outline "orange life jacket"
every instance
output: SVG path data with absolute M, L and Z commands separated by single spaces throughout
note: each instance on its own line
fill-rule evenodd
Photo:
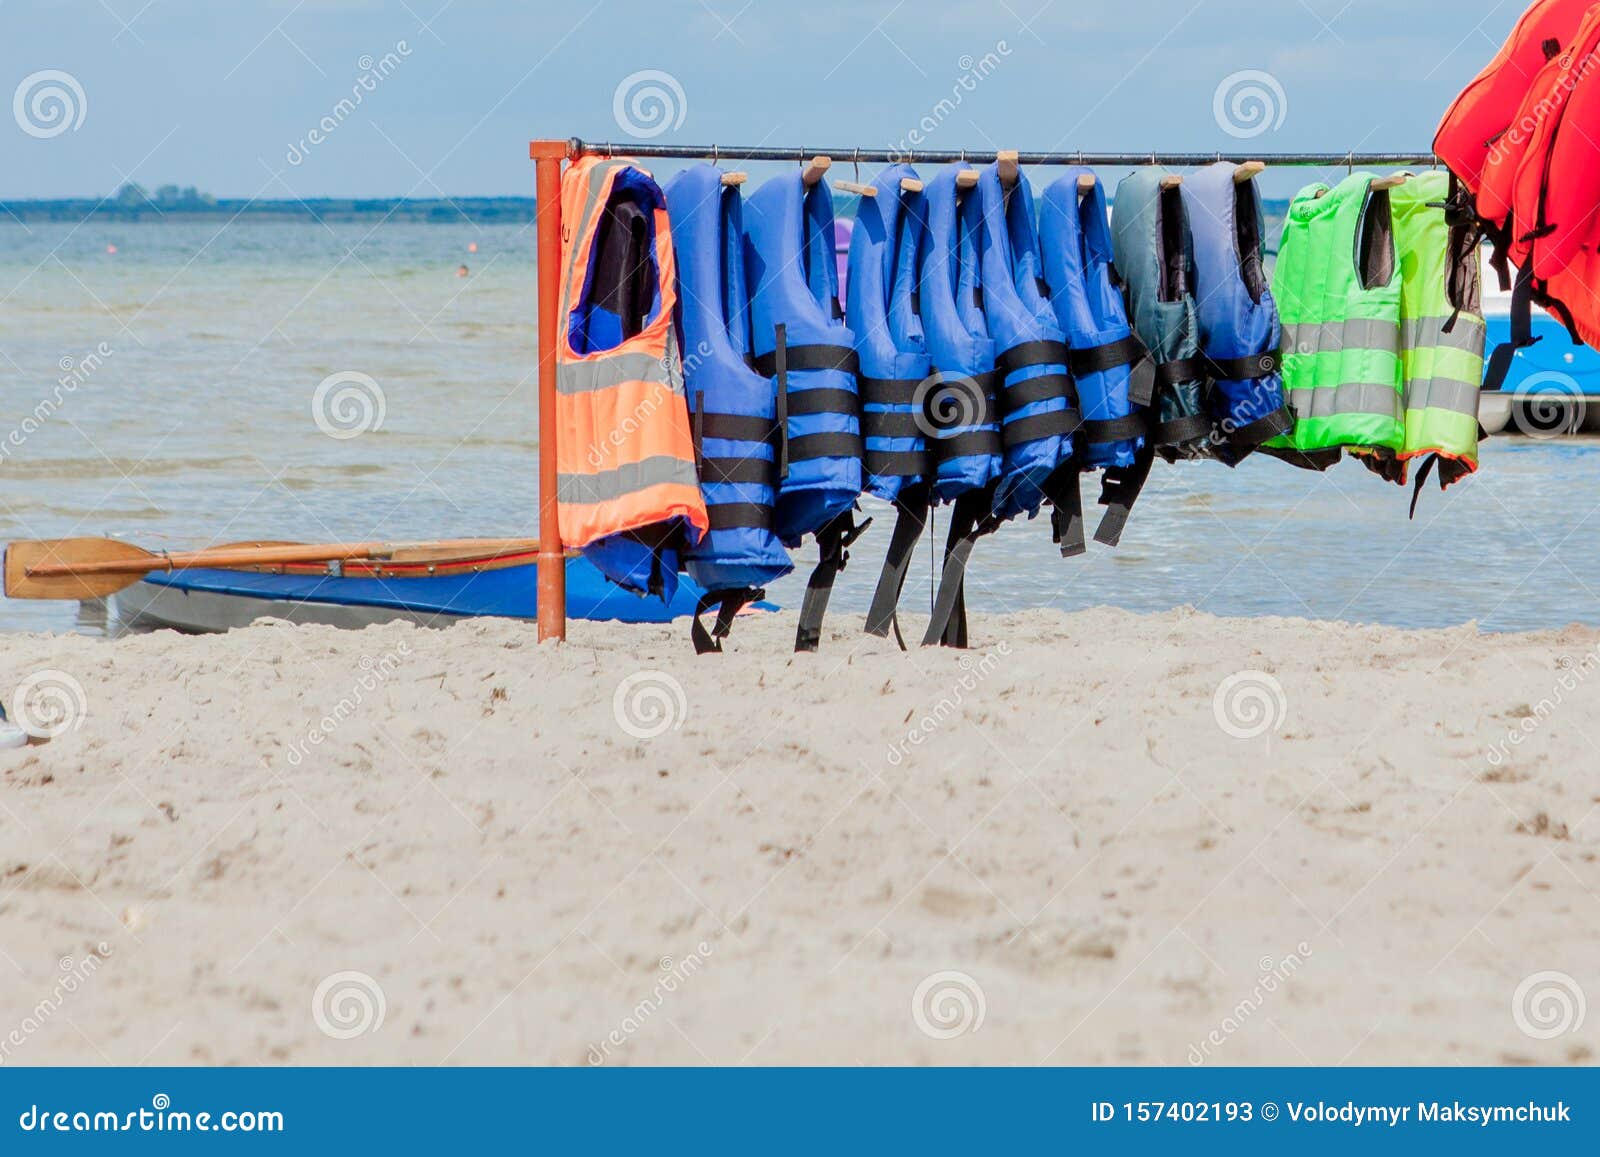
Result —
M 562 256 L 561 331 L 557 336 L 557 418 L 558 518 L 563 546 L 580 549 L 611 579 L 628 588 L 670 597 L 675 589 L 679 549 L 698 542 L 709 526 L 699 486 L 673 315 L 677 296 L 675 258 L 664 195 L 646 170 L 627 160 L 585 156 L 569 166 L 562 179 Z
M 1529 303 L 1538 301 L 1567 326 L 1575 339 L 1600 346 L 1600 301 L 1592 287 L 1600 262 L 1595 256 L 1600 234 L 1600 146 L 1600 78 L 1600 6 L 1592 0 L 1539 0 L 1527 10 L 1498 54 L 1452 103 L 1437 132 L 1433 149 L 1455 177 L 1451 208 L 1461 217 L 1476 217 L 1495 246 L 1493 264 L 1505 288 L 1508 261 L 1519 269 L 1512 301 L 1511 342 L 1494 351 L 1484 388 L 1499 389 L 1515 348 L 1532 343 Z

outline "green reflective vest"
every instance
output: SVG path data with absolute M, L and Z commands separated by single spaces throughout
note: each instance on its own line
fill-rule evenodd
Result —
M 1375 200 L 1386 209 L 1386 200 L 1371 193 L 1372 174 L 1356 172 L 1332 188 L 1320 183 L 1303 188 L 1293 199 L 1286 218 L 1272 286 L 1282 325 L 1283 384 L 1286 397 L 1297 418 L 1294 432 L 1267 445 L 1312 453 L 1345 446 L 1401 453 L 1404 443 L 1400 317 L 1401 279 L 1394 276 L 1392 233 L 1386 212 L 1371 212 Z
M 1404 483 L 1408 460 L 1424 456 L 1439 460 L 1441 487 L 1477 468 L 1477 396 L 1482 375 L 1485 326 L 1481 311 L 1477 249 L 1465 227 L 1450 227 L 1442 204 L 1448 196 L 1448 173 L 1430 170 L 1388 190 L 1373 190 L 1373 175 L 1356 172 L 1332 188 L 1316 183 L 1296 194 L 1286 219 L 1272 288 L 1281 316 L 1284 390 L 1297 419 L 1295 431 L 1268 446 L 1310 453 L 1348 448 L 1382 476 Z
M 1401 282 L 1400 313 L 1405 433 L 1401 457 L 1438 456 L 1441 487 L 1476 469 L 1478 458 L 1478 402 L 1483 371 L 1486 328 L 1481 309 L 1479 257 L 1476 244 L 1467 226 L 1450 227 L 1442 205 L 1449 193 L 1449 175 L 1444 170 L 1421 173 L 1389 193 Z

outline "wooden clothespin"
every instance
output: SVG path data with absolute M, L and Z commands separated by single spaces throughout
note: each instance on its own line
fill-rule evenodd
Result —
M 834 189 L 866 197 L 875 197 L 878 191 L 875 186 L 861 184 L 857 182 L 837 179 L 832 183 Z
M 1018 150 L 999 150 L 997 154 L 997 160 L 998 174 L 1002 187 L 1008 189 L 1015 185 L 1019 177 L 1018 156 Z
M 900 187 L 903 192 L 914 193 L 919 193 L 924 191 L 924 184 L 920 179 L 912 178 L 901 178 Z
M 958 188 L 964 190 L 976 187 L 979 180 L 979 172 L 975 169 L 967 168 L 959 171 L 956 175 L 956 184 Z
M 1077 189 L 1080 194 L 1092 193 L 1098 182 L 1098 178 L 1092 174 L 1083 174 L 1079 176 L 1077 183 Z
M 1264 170 L 1266 166 L 1264 162 L 1256 161 L 1248 161 L 1236 167 L 1234 171 L 1233 178 L 1235 184 L 1244 184 L 1252 180 Z
M 1182 185 L 1183 178 L 1180 174 L 1166 174 L 1161 177 L 1159 184 L 1161 189 L 1166 190 L 1176 189 Z
M 824 155 L 818 155 L 813 157 L 802 173 L 803 184 L 808 188 L 816 185 L 824 176 L 831 166 L 831 158 Z
M 1411 174 L 1407 173 L 1397 173 L 1389 176 L 1377 178 L 1370 183 L 1370 189 L 1377 191 L 1396 188 L 1406 183 Z
M 734 187 L 744 184 L 748 179 L 748 173 L 741 171 L 729 171 L 722 173 L 720 180 L 723 186 L 728 187 Z

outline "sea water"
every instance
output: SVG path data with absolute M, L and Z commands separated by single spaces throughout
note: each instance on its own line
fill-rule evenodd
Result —
M 0 539 L 112 534 L 157 549 L 262 538 L 315 541 L 533 535 L 537 526 L 534 236 L 531 227 L 369 222 L 320 225 L 218 222 L 0 225 Z M 1308 616 L 1421 627 L 1477 621 L 1487 630 L 1514 630 L 1599 621 L 1600 456 L 1588 440 L 1502 438 L 1485 443 L 1483 471 L 1442 495 L 1431 484 L 1411 521 L 1408 493 L 1349 461 L 1317 475 L 1259 456 L 1233 471 L 1213 462 L 1156 467 L 1117 550 L 1091 544 L 1086 556 L 1064 561 L 1050 541 L 1048 517 L 1010 524 L 977 546 L 970 569 L 968 605 L 974 612 L 1109 604 L 1147 612 L 1188 604 L 1216 614 Z M 831 604 L 839 611 L 864 611 L 894 516 L 884 505 L 867 504 L 876 524 L 854 547 Z M 70 603 L 0 601 L 0 630 L 98 629 Z M 903 605 L 927 609 L 934 556 L 925 542 L 913 566 Z M 796 605 L 815 550 L 806 549 L 796 574 L 771 588 L 778 603 Z M 1090 531 L 1098 518 L 1096 475 L 1084 479 Z

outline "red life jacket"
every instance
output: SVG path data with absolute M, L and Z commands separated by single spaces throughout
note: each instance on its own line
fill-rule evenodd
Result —
M 1462 217 L 1476 217 L 1496 248 L 1493 264 L 1505 288 L 1508 261 L 1519 268 L 1512 303 L 1511 342 L 1494 351 L 1484 389 L 1499 389 L 1516 348 L 1533 343 L 1529 305 L 1538 301 L 1567 326 L 1575 339 L 1600 347 L 1600 300 L 1593 295 L 1590 259 L 1600 238 L 1600 146 L 1600 53 L 1600 5 L 1593 0 L 1537 0 L 1521 18 L 1500 52 L 1454 101 L 1437 131 L 1433 149 L 1455 177 L 1451 206 Z

